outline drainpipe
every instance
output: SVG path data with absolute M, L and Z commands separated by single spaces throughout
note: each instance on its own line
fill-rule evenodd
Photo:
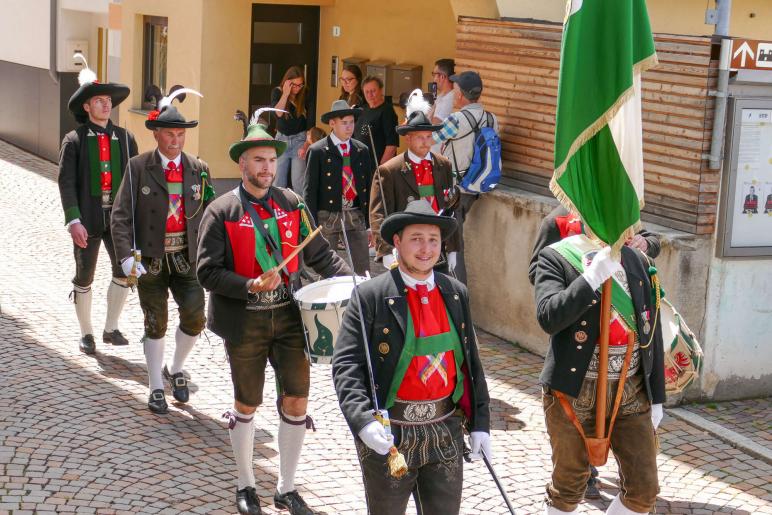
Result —
M 719 72 L 717 90 L 713 93 L 715 97 L 715 106 L 710 153 L 709 158 L 711 169 L 717 169 L 721 166 L 723 150 L 723 143 L 725 130 L 727 97 L 731 58 L 732 41 L 729 37 L 729 26 L 732 0 L 716 0 L 716 12 L 717 18 L 714 35 L 722 37 L 719 65 Z
M 49 75 L 56 86 L 59 86 L 59 75 L 57 71 L 58 47 L 58 0 L 50 0 L 50 48 Z

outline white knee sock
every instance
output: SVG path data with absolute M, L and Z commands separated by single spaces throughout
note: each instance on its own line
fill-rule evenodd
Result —
M 647 512 L 635 512 L 631 510 L 624 506 L 619 495 L 617 495 L 609 506 L 605 513 L 609 515 L 646 515 Z
M 144 338 L 144 352 L 146 359 L 149 382 L 149 387 L 151 391 L 164 388 L 162 372 L 164 360 L 164 346 L 165 342 L 163 337 L 158 339 Z
M 177 326 L 175 337 L 175 347 L 173 359 L 171 367 L 169 371 L 172 375 L 181 372 L 185 361 L 190 352 L 198 339 L 198 335 L 192 336 L 186 334 Z
M 246 422 L 235 420 L 235 423 L 229 431 L 233 452 L 237 467 L 237 489 L 240 490 L 247 487 L 255 488 L 255 481 L 253 467 L 254 433 L 255 431 L 253 418 L 254 414 L 246 415 L 232 409 L 229 416 L 248 421 Z
M 299 460 L 306 431 L 306 424 L 305 426 L 306 415 L 298 416 L 292 416 L 285 413 L 282 415 L 290 421 L 303 423 L 296 425 L 288 423 L 281 419 L 278 434 L 278 441 L 280 465 L 280 470 L 277 488 L 278 492 L 282 494 L 295 490 L 294 481 L 295 474 Z
M 76 313 L 81 331 L 81 337 L 89 334 L 93 335 L 93 330 L 91 322 L 92 292 L 90 287 L 83 288 L 85 287 L 74 286 L 74 300 Z
M 108 288 L 107 295 L 107 312 L 104 330 L 108 333 L 118 329 L 118 321 L 127 297 L 130 288 L 124 284 L 126 279 L 113 278 Z
M 562 511 L 552 506 L 546 506 L 545 504 L 544 515 L 551 515 L 578 514 L 578 508 L 576 508 L 570 512 L 568 512 Z

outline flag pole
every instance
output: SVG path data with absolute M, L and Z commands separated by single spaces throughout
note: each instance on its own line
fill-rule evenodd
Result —
M 598 376 L 596 402 L 596 423 L 595 430 L 596 438 L 605 438 L 605 426 L 607 402 L 609 336 L 611 308 L 611 301 L 612 277 L 603 282 L 601 297 L 600 339 L 599 344 Z

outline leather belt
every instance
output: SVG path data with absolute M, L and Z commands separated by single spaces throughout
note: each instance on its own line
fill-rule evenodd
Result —
M 408 401 L 397 399 L 390 410 L 390 420 L 392 424 L 409 426 L 422 425 L 439 422 L 447 418 L 455 412 L 456 407 L 450 396 L 438 400 L 416 401 Z

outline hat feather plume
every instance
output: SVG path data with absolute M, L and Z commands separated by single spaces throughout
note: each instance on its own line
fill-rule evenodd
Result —
M 75 52 L 72 59 L 79 59 L 84 63 L 84 68 L 79 72 L 78 76 L 78 80 L 80 87 L 88 83 L 92 83 L 96 81 L 97 77 L 94 71 L 89 68 L 87 61 L 84 55 L 80 52 Z
M 280 109 L 267 107 L 258 108 L 254 113 L 250 120 L 250 125 L 254 125 L 259 123 L 260 116 L 265 112 L 277 112 L 288 113 L 288 111 Z
M 175 91 L 169 95 L 161 99 L 158 104 L 158 110 L 161 111 L 165 108 L 171 105 L 172 101 L 177 97 L 182 94 L 191 93 L 203 98 L 203 95 L 197 91 L 189 88 L 180 88 Z
M 431 106 L 428 101 L 424 98 L 423 92 L 419 87 L 411 92 L 406 103 L 406 117 L 409 118 L 413 112 L 419 112 L 419 111 L 428 116 Z

